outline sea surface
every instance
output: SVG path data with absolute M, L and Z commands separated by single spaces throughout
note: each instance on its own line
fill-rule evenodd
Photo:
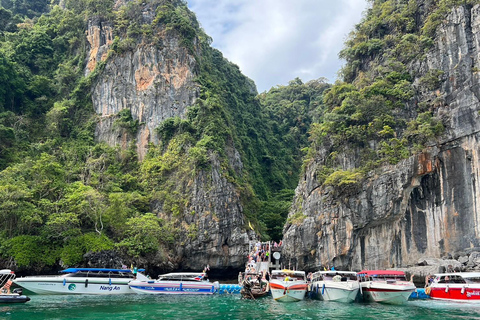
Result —
M 270 296 L 256 300 L 243 300 L 239 294 L 232 294 L 205 296 L 128 295 L 95 296 L 91 295 L 74 296 L 46 295 L 31 295 L 30 301 L 24 304 L 0 305 L 0 319 L 23 319 L 27 320 L 42 319 L 113 319 L 117 320 L 128 319 L 178 319 L 182 320 L 199 319 L 351 319 L 414 319 L 421 320 L 440 319 L 444 320 L 453 319 L 480 319 L 480 304 L 442 302 L 430 300 L 422 300 L 410 301 L 406 304 L 401 306 L 376 304 L 377 303 L 365 304 L 345 304 L 305 299 L 304 301 L 293 303 L 283 303 L 274 301 Z

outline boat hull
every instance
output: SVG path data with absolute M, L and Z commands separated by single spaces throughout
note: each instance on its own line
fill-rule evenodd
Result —
M 109 279 L 73 278 L 53 277 L 51 278 L 45 277 L 40 279 L 17 278 L 14 283 L 29 291 L 39 294 L 69 294 L 73 295 L 80 294 L 108 295 L 115 294 L 132 294 L 135 292 L 130 289 L 128 284 L 131 279 L 113 279 L 110 281 Z
M 354 302 L 356 298 L 359 291 L 359 282 L 326 282 L 320 281 L 314 283 L 312 288 L 316 293 L 316 297 L 321 300 L 328 301 L 332 301 L 345 303 L 349 303 Z
M 1 304 L 20 303 L 24 303 L 30 301 L 30 298 L 24 295 L 14 294 L 0 294 L 0 302 Z
M 435 287 L 430 288 L 430 298 L 438 300 L 465 301 L 480 303 L 480 286 L 472 287 L 468 287 L 468 285 L 458 284 L 450 284 L 447 289 L 446 285 Z
M 187 282 L 165 281 L 150 281 L 146 282 L 142 281 L 132 281 L 130 284 L 130 288 L 135 292 L 141 294 L 168 294 L 172 295 L 191 294 L 207 295 L 212 294 L 216 292 L 218 288 L 218 282 L 211 283 L 209 282 Z
M 303 282 L 297 282 L 291 283 L 283 281 L 278 281 L 272 280 L 270 283 L 270 289 L 273 299 L 277 301 L 288 302 L 294 302 L 299 301 L 304 299 L 307 289 L 307 284 Z
M 402 304 L 407 302 L 411 294 L 415 289 L 414 285 L 410 283 L 402 284 L 388 284 L 376 283 L 374 282 L 369 284 L 362 283 L 362 287 L 363 297 L 365 301 L 370 302 L 375 302 L 391 304 Z

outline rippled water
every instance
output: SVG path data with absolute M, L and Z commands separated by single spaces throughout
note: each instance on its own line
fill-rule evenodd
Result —
M 376 304 L 344 304 L 311 300 L 306 300 L 295 303 L 279 303 L 268 297 L 253 301 L 249 300 L 244 300 L 238 295 L 190 296 L 166 296 L 136 295 L 108 296 L 68 296 L 30 295 L 32 300 L 24 304 L 12 305 L 0 305 L 0 319 L 157 319 L 334 319 L 480 319 L 480 304 L 440 302 L 431 300 L 415 301 L 409 301 L 406 305 L 400 306 Z

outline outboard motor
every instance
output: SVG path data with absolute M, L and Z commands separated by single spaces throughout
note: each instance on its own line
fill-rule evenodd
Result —
M 23 293 L 23 292 L 22 288 L 15 288 L 13 291 L 13 293 L 15 293 L 19 295 L 22 295 Z

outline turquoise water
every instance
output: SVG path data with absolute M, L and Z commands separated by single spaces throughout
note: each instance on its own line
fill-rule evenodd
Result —
M 409 301 L 405 306 L 393 306 L 377 304 L 344 304 L 311 300 L 306 300 L 295 303 L 279 303 L 268 297 L 257 300 L 242 300 L 240 295 L 184 296 L 163 296 L 139 295 L 105 296 L 70 296 L 36 295 L 30 295 L 32 300 L 24 304 L 12 305 L 0 305 L 0 319 L 113 319 L 117 320 L 130 319 L 264 319 L 395 319 L 480 319 L 480 305 L 464 303 L 451 303 L 428 300 L 418 301 Z

